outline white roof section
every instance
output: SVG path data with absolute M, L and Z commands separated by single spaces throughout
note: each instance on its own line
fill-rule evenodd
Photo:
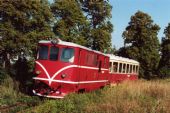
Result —
M 117 61 L 127 63 L 138 65 L 139 65 L 139 62 L 135 60 L 131 59 L 118 56 L 112 55 L 113 54 L 108 54 L 109 58 L 110 56 L 110 61 L 114 61 L 112 62 Z
M 103 53 L 99 51 L 96 51 L 91 49 L 77 44 L 70 42 L 63 41 L 59 39 L 58 41 L 60 41 L 56 44 L 68 46 L 77 47 L 90 51 L 100 54 L 105 55 L 103 56 L 107 56 L 110 57 L 108 55 Z M 42 40 L 40 41 L 39 42 L 39 43 L 44 44 L 51 44 L 51 41 L 47 40 Z

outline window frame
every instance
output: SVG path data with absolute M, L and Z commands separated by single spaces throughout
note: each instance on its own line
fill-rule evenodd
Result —
M 119 68 L 119 62 L 114 61 L 113 64 L 113 73 L 119 73 L 119 70 L 118 72 Z
M 75 48 L 67 47 L 63 47 L 60 49 L 60 53 L 59 58 L 61 62 L 70 63 L 74 63 L 75 61 Z M 62 56 L 63 54 L 63 50 L 65 49 L 72 49 L 73 51 L 72 56 L 68 59 L 68 61 L 63 60 Z M 70 58 L 71 60 L 70 62 L 69 60 Z
M 55 46 L 50 46 L 49 50 L 50 48 L 49 53 L 49 58 L 48 59 L 52 61 L 57 61 L 58 59 L 60 50 L 59 47 Z M 59 50 L 57 50 L 56 59 L 51 59 L 51 48 L 53 48 L 53 47 Z
M 115 72 L 113 70 L 113 62 L 109 62 L 109 72 L 111 73 Z
M 118 73 L 122 73 L 122 67 L 123 63 L 121 62 L 119 62 L 119 68 Z
M 38 51 L 37 58 L 38 60 L 48 60 L 49 56 L 49 46 L 47 45 L 39 45 L 38 47 Z M 42 59 L 43 58 L 39 59 L 41 58 L 39 57 L 43 55 L 40 55 L 40 49 L 42 47 L 46 47 L 47 49 L 46 58 L 44 58 Z

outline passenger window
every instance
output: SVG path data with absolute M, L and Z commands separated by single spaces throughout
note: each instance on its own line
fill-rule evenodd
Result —
M 66 62 L 74 62 L 74 49 L 70 48 L 63 48 L 61 54 L 61 58 L 60 56 L 61 61 Z
M 113 65 L 113 71 L 116 72 L 117 72 L 118 66 L 118 62 L 114 62 Z
M 112 73 L 113 71 L 112 66 L 112 62 L 109 62 L 109 72 Z
M 120 63 L 119 66 L 119 73 L 123 72 L 122 71 L 122 63 Z
M 122 69 L 123 73 L 127 73 L 125 71 L 126 67 L 126 64 L 123 64 L 123 71 Z
M 132 65 L 130 65 L 130 73 L 132 73 Z
M 129 73 L 129 64 L 127 64 L 126 73 Z
M 133 65 L 133 73 L 137 73 L 135 71 L 135 65 Z
M 52 46 L 50 49 L 50 60 L 57 60 L 58 59 L 58 55 L 59 49 L 58 47 Z

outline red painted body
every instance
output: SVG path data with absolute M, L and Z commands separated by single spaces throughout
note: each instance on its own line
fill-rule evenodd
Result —
M 114 74 L 110 74 L 111 78 L 110 76 L 110 80 L 109 80 L 111 84 L 115 84 L 123 82 L 125 80 L 137 80 L 138 79 L 138 75 L 136 74 L 121 74 L 117 73 L 119 74 L 115 73 Z
M 95 51 L 89 49 L 72 43 L 64 42 L 63 41 L 58 43 L 59 44 L 53 44 L 49 41 L 39 42 L 39 47 L 43 47 L 49 52 L 46 52 L 47 56 L 45 59 L 40 59 L 40 49 L 38 55 L 36 62 L 35 69 L 36 77 L 34 77 L 35 81 L 35 86 L 33 90 L 33 92 L 35 95 L 54 98 L 62 98 L 66 95 L 72 92 L 79 92 L 90 91 L 98 89 L 104 87 L 104 86 L 112 83 L 116 83 L 122 81 L 126 79 L 136 80 L 137 79 L 137 75 L 133 75 L 131 74 L 130 76 L 126 74 L 113 74 L 109 73 L 109 56 L 99 52 Z M 58 53 L 56 54 L 57 58 L 54 60 L 55 57 L 54 56 L 51 51 L 52 48 L 57 48 Z M 62 55 L 64 59 L 66 57 L 68 61 L 62 61 Z M 51 61 L 51 57 L 52 55 L 54 57 L 52 60 Z M 46 54 L 42 52 L 42 56 Z M 65 54 L 67 55 L 65 57 L 64 54 Z

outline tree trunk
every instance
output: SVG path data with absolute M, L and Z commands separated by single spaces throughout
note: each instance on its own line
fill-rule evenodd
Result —
M 4 69 L 10 69 L 10 54 L 9 53 L 5 53 L 4 51 L 3 56 L 3 64 L 2 64 Z

